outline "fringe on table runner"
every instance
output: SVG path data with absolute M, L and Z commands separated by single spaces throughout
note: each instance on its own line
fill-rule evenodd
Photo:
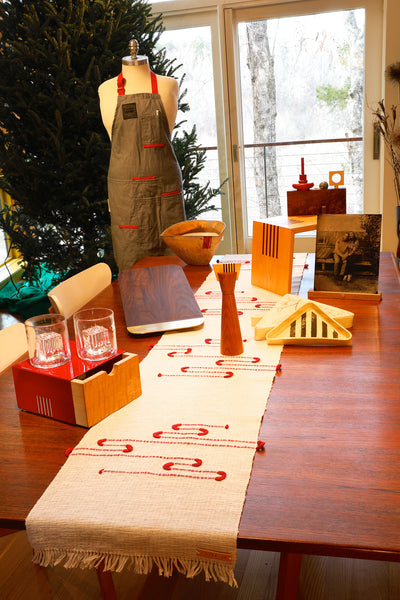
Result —
M 222 582 L 227 583 L 232 587 L 238 587 L 234 574 L 234 568 L 230 565 L 201 560 L 197 560 L 161 557 L 118 555 L 114 555 L 91 552 L 55 550 L 34 550 L 32 559 L 34 563 L 44 567 L 52 567 L 64 562 L 64 568 L 78 568 L 85 569 L 102 567 L 104 571 L 120 572 L 125 568 L 132 569 L 135 574 L 145 575 L 150 573 L 155 565 L 158 569 L 159 576 L 171 577 L 175 570 L 188 578 L 193 578 L 197 575 L 203 573 L 206 581 Z

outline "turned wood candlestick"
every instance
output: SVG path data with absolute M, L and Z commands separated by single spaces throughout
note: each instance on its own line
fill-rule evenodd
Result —
M 215 272 L 220 285 L 222 294 L 221 329 L 220 351 L 222 355 L 235 356 L 243 353 L 243 344 L 235 297 L 234 293 L 236 281 L 238 274 L 234 269 L 236 265 L 224 264 L 222 272 Z M 231 267 L 231 271 L 224 270 Z
M 298 190 L 304 191 L 309 190 L 314 186 L 314 183 L 309 183 L 307 180 L 307 176 L 304 171 L 304 158 L 301 158 L 301 173 L 299 176 L 299 180 L 297 184 L 293 184 L 292 187 Z

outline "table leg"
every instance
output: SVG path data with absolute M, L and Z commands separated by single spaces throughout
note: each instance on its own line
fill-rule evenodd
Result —
M 300 554 L 281 552 L 276 600 L 296 600 L 299 583 L 302 555 Z
M 104 571 L 103 562 L 96 570 L 99 583 L 101 591 L 101 595 L 103 600 L 117 600 L 117 598 L 115 590 L 111 571 Z

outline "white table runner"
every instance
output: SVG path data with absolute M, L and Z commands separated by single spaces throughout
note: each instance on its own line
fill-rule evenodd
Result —
M 27 533 L 34 552 L 34 562 L 47 567 L 63 561 L 66 567 L 96 567 L 104 560 L 104 569 L 119 571 L 128 565 L 138 573 L 148 573 L 156 563 L 160 574 L 170 576 L 174 568 L 190 578 L 203 571 L 205 577 L 235 585 L 234 573 L 238 527 L 258 441 L 258 434 L 282 348 L 254 340 L 251 316 L 263 313 L 275 304 L 279 296 L 250 284 L 251 267 L 248 257 L 244 258 L 235 293 L 245 352 L 235 357 L 222 356 L 219 351 L 221 300 L 220 288 L 214 274 L 210 274 L 195 296 L 205 316 L 205 326 L 196 330 L 166 333 L 140 364 L 142 395 L 89 430 L 73 450 L 65 464 L 29 514 L 26 523 Z M 302 272 L 303 254 L 294 275 Z

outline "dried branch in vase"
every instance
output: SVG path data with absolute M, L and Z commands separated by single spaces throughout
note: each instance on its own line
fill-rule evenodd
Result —
M 374 120 L 378 125 L 380 133 L 384 140 L 385 144 L 388 149 L 394 174 L 394 182 L 397 199 L 397 203 L 400 207 L 400 128 L 397 111 L 399 107 L 397 106 L 392 106 L 390 110 L 387 110 L 383 99 L 378 104 L 378 108 L 373 112 Z
M 387 80 L 393 83 L 400 83 L 400 62 L 397 62 L 390 65 L 388 65 L 385 71 L 385 76 Z

